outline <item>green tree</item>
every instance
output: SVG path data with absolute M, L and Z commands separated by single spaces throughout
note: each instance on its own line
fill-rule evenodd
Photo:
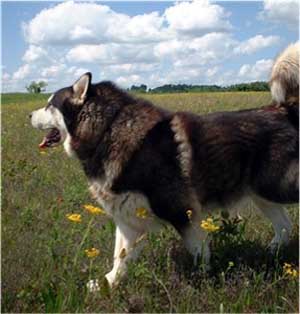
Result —
M 132 85 L 130 89 L 132 91 L 142 93 L 146 93 L 147 89 L 147 86 L 144 84 L 142 84 L 139 86 Z
M 26 86 L 27 91 L 30 93 L 40 93 L 45 91 L 46 89 L 47 83 L 44 81 L 40 81 L 38 82 L 32 81 L 29 86 Z

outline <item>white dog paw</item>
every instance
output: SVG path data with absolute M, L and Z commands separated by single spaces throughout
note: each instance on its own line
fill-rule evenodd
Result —
M 89 292 L 93 293 L 96 292 L 100 290 L 99 283 L 97 279 L 92 279 L 88 281 L 86 285 Z
M 106 274 L 105 277 L 106 280 L 109 287 L 112 288 L 117 286 L 117 282 L 115 273 L 112 270 L 111 272 Z

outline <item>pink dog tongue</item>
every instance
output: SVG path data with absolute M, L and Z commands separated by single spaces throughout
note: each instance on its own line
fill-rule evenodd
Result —
M 47 141 L 48 141 L 47 137 L 44 137 L 42 141 L 39 145 L 40 150 L 41 149 L 43 149 L 49 146 L 47 146 Z
M 59 130 L 55 128 L 54 128 L 49 131 L 49 132 L 43 139 L 41 143 L 39 144 L 39 148 L 42 149 L 50 147 L 59 142 L 61 138 Z

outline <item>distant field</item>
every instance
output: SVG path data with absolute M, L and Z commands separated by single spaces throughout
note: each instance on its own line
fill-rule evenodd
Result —
M 249 206 L 242 223 L 246 230 L 239 228 L 236 236 L 225 245 L 222 241 L 213 243 L 212 268 L 208 274 L 190 267 L 190 260 L 175 231 L 168 227 L 156 235 L 150 235 L 140 258 L 129 266 L 128 276 L 116 290 L 109 291 L 103 286 L 100 293 L 88 294 L 84 285 L 90 277 L 101 279 L 111 269 L 114 240 L 114 224 L 105 216 L 92 216 L 83 209 L 83 204 L 93 204 L 88 194 L 86 180 L 78 162 L 68 158 L 61 147 L 41 153 L 37 147 L 43 134 L 30 126 L 28 115 L 31 111 L 46 104 L 49 95 L 5 94 L 2 99 L 2 312 L 56 312 L 176 312 L 180 313 L 207 312 L 229 312 L 234 313 L 273 312 L 298 313 L 298 280 L 282 273 L 284 261 L 298 269 L 298 206 L 290 206 L 288 210 L 295 225 L 292 240 L 288 247 L 282 248 L 274 258 L 267 252 L 267 245 L 273 236 L 272 225 Z M 186 110 L 201 114 L 215 111 L 234 110 L 265 105 L 271 100 L 268 92 L 227 92 L 218 93 L 142 95 L 158 105 L 173 110 Z M 85 255 L 84 250 L 93 247 L 98 248 L 101 254 L 93 260 L 89 260 Z M 82 222 L 75 224 L 65 218 L 68 213 L 82 213 Z

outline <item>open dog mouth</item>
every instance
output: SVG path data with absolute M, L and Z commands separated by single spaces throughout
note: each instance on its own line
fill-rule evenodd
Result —
M 39 148 L 48 148 L 53 147 L 59 144 L 60 140 L 61 140 L 61 136 L 60 131 L 56 128 L 52 128 L 48 133 L 43 139 L 41 143 L 39 144 Z

